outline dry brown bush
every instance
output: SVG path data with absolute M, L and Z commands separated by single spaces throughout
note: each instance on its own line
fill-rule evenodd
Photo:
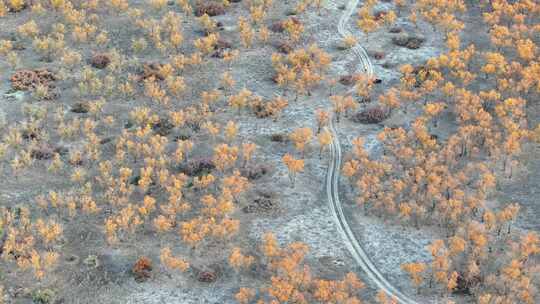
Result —
M 216 281 L 217 280 L 217 276 L 216 272 L 210 271 L 202 271 L 198 274 L 197 279 L 198 281 L 206 283 L 211 283 Z
M 187 162 L 187 164 L 184 164 L 180 166 L 179 170 L 189 176 L 196 176 L 200 175 L 204 173 L 208 173 L 214 169 L 215 169 L 215 165 L 213 161 L 211 159 L 207 158 L 196 158 L 198 159 L 193 159 Z
M 147 279 L 151 276 L 151 272 L 153 268 L 152 263 L 152 261 L 148 258 L 143 256 L 138 259 L 132 268 L 132 272 L 135 277 L 135 279 L 139 281 L 143 281 Z
M 20 70 L 13 74 L 10 80 L 11 81 L 11 85 L 14 90 L 28 90 L 35 89 L 39 85 L 46 86 L 53 89 L 52 81 L 53 82 L 57 80 L 56 76 L 51 72 L 42 68 L 37 70 Z
M 287 54 L 291 53 L 294 49 L 291 43 L 287 41 L 282 41 L 277 43 L 276 47 L 280 53 Z
M 106 54 L 96 54 L 90 59 L 90 63 L 92 67 L 99 69 L 103 69 L 107 67 L 110 63 L 111 61 L 110 57 Z
M 351 118 L 354 122 L 366 124 L 374 124 L 379 123 L 383 121 L 388 117 L 387 112 L 383 108 L 379 106 L 375 106 L 375 107 L 370 108 L 357 113 Z
M 143 81 L 150 78 L 153 78 L 157 80 L 162 81 L 166 78 L 165 77 L 160 71 L 163 65 L 159 63 L 145 63 L 144 65 L 143 63 L 143 68 L 142 72 L 139 79 Z
M 194 12 L 195 16 L 199 17 L 204 15 L 205 14 L 212 17 L 212 16 L 216 16 L 225 14 L 225 9 L 223 5 L 218 3 L 214 3 L 210 2 L 212 3 L 201 3 L 197 5 Z

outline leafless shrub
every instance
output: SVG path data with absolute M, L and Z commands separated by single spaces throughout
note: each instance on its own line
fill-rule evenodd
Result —
M 10 80 L 11 81 L 11 85 L 14 90 L 19 90 L 23 91 L 35 89 L 38 86 L 45 86 L 50 88 L 54 88 L 52 83 L 57 80 L 57 77 L 51 72 L 47 70 L 43 69 L 37 70 L 20 70 L 13 74 Z
M 99 69 L 103 69 L 107 67 L 110 64 L 111 60 L 109 55 L 105 54 L 96 54 L 90 59 L 90 63 L 92 67 Z
M 375 107 L 370 108 L 357 113 L 351 118 L 354 122 L 366 124 L 375 124 L 379 123 L 383 121 L 388 117 L 387 112 L 383 108 L 379 106 L 375 106 Z
M 193 159 L 187 162 L 187 164 L 184 164 L 180 166 L 179 170 L 189 176 L 197 176 L 201 175 L 205 173 L 210 173 L 214 168 L 215 170 L 215 165 L 211 159 L 209 158 L 196 158 L 198 159 Z
M 225 9 L 223 5 L 222 4 L 210 2 L 211 3 L 201 3 L 197 5 L 194 12 L 195 16 L 199 17 L 205 14 L 212 17 L 212 16 L 216 16 L 225 14 Z
M 217 279 L 217 273 L 212 271 L 202 271 L 198 273 L 197 279 L 199 282 L 210 283 L 215 282 Z
M 270 170 L 268 166 L 263 164 L 259 165 L 250 165 L 245 168 L 244 167 L 241 171 L 242 175 L 246 177 L 250 180 L 256 180 L 267 174 Z

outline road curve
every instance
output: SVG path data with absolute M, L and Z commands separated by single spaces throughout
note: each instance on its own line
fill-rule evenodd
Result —
M 330 149 L 331 157 L 327 171 L 326 180 L 326 189 L 328 200 L 328 204 L 339 232 L 346 244 L 348 249 L 355 260 L 373 283 L 376 284 L 377 288 L 383 291 L 389 296 L 395 298 L 399 304 L 418 304 L 415 301 L 409 298 L 388 282 L 372 262 L 358 242 L 353 233 L 345 217 L 339 195 L 339 180 L 342 158 L 342 153 L 339 138 L 332 118 L 329 123 L 329 128 L 333 138 Z M 347 23 L 357 7 L 359 0 L 349 0 L 345 9 L 344 13 L 341 17 L 338 24 L 338 31 L 341 36 L 345 37 L 352 34 L 347 29 Z M 362 45 L 356 44 L 351 50 L 360 61 L 365 73 L 370 77 L 373 76 L 373 68 L 370 59 Z
M 347 23 L 357 7 L 359 0 L 349 0 L 346 6 L 345 10 L 338 23 L 338 32 L 342 38 L 353 34 L 347 29 Z M 371 77 L 374 73 L 372 64 L 367 53 L 363 47 L 358 43 L 352 47 L 351 50 L 354 54 L 360 61 L 361 65 L 364 69 L 364 73 Z

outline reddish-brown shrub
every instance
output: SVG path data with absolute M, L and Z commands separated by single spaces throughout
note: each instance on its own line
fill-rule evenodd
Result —
M 198 176 L 203 174 L 210 173 L 214 168 L 215 170 L 215 165 L 211 159 L 209 158 L 199 158 L 195 159 L 189 160 L 187 164 L 184 164 L 180 166 L 179 170 L 189 176 Z
M 111 61 L 110 57 L 106 54 L 96 54 L 90 59 L 90 63 L 92 67 L 99 69 L 103 69 L 107 67 L 110 63 Z
M 366 124 L 374 124 L 379 123 L 383 121 L 387 118 L 387 112 L 383 108 L 379 106 L 375 106 L 375 107 L 370 108 L 357 113 L 351 118 L 354 122 Z
M 223 5 L 218 3 L 214 3 L 210 2 L 212 3 L 201 3 L 197 5 L 194 12 L 195 16 L 199 17 L 205 14 L 212 17 L 212 16 L 216 16 L 225 14 L 225 9 Z
M 220 38 L 214 47 L 215 51 L 211 56 L 215 58 L 223 58 L 225 53 L 226 48 L 227 49 L 231 49 L 232 48 L 232 44 L 228 41 Z
M 425 38 L 424 37 L 419 35 L 402 33 L 402 34 L 396 36 L 392 38 L 392 42 L 396 45 L 410 49 L 416 49 L 420 48 L 423 43 L 425 42 Z
M 40 140 L 41 138 L 40 134 L 34 129 L 26 129 L 22 130 L 22 138 L 26 140 Z
M 339 81 L 342 85 L 349 86 L 354 84 L 358 76 L 359 75 L 354 74 L 350 74 L 348 75 L 344 75 L 340 77 Z
M 274 197 L 275 196 L 273 193 L 262 191 L 260 191 L 255 199 L 248 205 L 242 208 L 243 213 L 267 213 L 277 209 L 278 208 L 278 204 Z
M 141 281 L 148 279 L 151 275 L 151 272 L 153 268 L 152 263 L 152 261 L 148 258 L 143 256 L 138 259 L 134 265 L 132 269 L 132 272 L 135 277 L 136 280 Z
M 228 49 L 232 48 L 232 43 L 224 39 L 220 38 L 217 42 L 215 46 L 215 48 L 216 50 L 221 49 Z
M 382 21 L 384 19 L 388 12 L 384 11 L 378 11 L 374 13 L 375 20 L 378 21 Z
M 198 275 L 197 280 L 198 278 L 198 281 L 206 283 L 211 283 L 216 281 L 217 280 L 217 276 L 216 272 L 210 271 L 201 271 Z
M 285 31 L 285 24 L 286 20 L 279 20 L 272 23 L 269 28 L 272 32 L 279 33 L 281 33 Z M 292 20 L 296 25 L 301 24 L 301 21 L 296 17 L 290 17 L 289 20 Z
M 272 23 L 269 28 L 272 32 L 278 33 L 282 33 L 285 29 L 282 21 L 276 21 Z
M 90 109 L 90 107 L 88 103 L 82 102 L 78 102 L 73 105 L 71 109 L 71 112 L 81 114 L 88 113 Z
M 372 54 L 373 57 L 377 60 L 379 60 L 384 59 L 385 55 L 386 54 L 382 51 L 374 51 Z
M 250 180 L 254 180 L 258 179 L 267 174 L 270 170 L 268 166 L 263 164 L 259 165 L 251 165 L 247 166 L 241 170 L 242 175 L 246 177 Z
M 275 133 L 270 136 L 270 140 L 273 142 L 277 142 L 284 143 L 289 141 L 289 138 L 287 134 L 279 133 Z
M 21 70 L 14 73 L 10 79 L 12 88 L 15 90 L 30 90 L 35 88 L 39 85 L 43 85 L 53 89 L 54 87 L 52 83 L 57 79 L 55 75 L 51 72 L 47 70 L 43 69 L 37 70 Z
M 165 136 L 169 135 L 174 127 L 174 125 L 166 118 L 160 118 L 160 120 L 153 124 L 152 127 L 153 131 L 157 134 L 161 136 Z
M 276 46 L 276 47 L 280 53 L 287 54 L 291 53 L 293 51 L 293 47 L 291 43 L 287 41 L 280 41 Z
M 165 77 L 160 71 L 163 65 L 159 63 L 145 63 L 147 64 L 143 64 L 143 70 L 140 76 L 140 80 L 145 80 L 151 78 L 162 81 L 166 78 Z
M 266 107 L 264 103 L 260 102 L 261 103 L 254 103 L 252 106 L 253 113 L 254 113 L 257 118 L 266 118 L 271 116 L 272 114 L 272 112 Z
M 43 144 L 31 150 L 31 154 L 32 158 L 39 160 L 44 160 L 51 159 L 54 155 L 54 150 L 49 146 L 45 144 Z

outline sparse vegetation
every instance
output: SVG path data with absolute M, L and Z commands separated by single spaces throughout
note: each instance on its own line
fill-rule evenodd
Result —
M 538 211 L 535 194 L 538 185 L 540 128 L 538 98 L 540 91 L 539 47 L 540 5 L 534 1 L 401 0 L 348 2 L 311 0 L 201 0 L 149 1 L 0 0 L 0 177 L 0 303 L 106 303 L 147 302 L 150 297 L 173 303 L 216 301 L 244 303 L 400 303 L 381 289 L 374 298 L 354 272 L 358 269 L 338 235 L 325 204 L 333 183 L 346 224 L 374 225 L 351 230 L 372 257 L 375 269 L 384 263 L 389 283 L 419 302 L 499 304 L 540 302 Z M 380 248 L 406 248 L 408 256 L 391 256 Z M 143 283 L 134 291 L 128 279 Z M 344 150 L 342 164 L 336 153 Z

